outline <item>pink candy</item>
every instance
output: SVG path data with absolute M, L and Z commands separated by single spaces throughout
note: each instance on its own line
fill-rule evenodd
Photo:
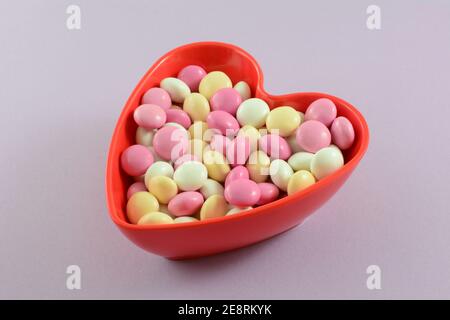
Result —
M 138 126 L 142 127 L 147 130 L 157 129 L 161 127 L 165 124 L 167 116 L 165 112 L 162 108 L 157 105 L 151 104 L 144 104 L 136 108 L 133 114 L 134 119 Z
M 235 116 L 238 108 L 242 101 L 240 94 L 235 89 L 231 88 L 224 88 L 217 91 L 210 99 L 211 109 L 215 111 L 221 110 L 229 113 L 234 116 Z
M 173 109 L 166 110 L 167 120 L 165 121 L 170 122 L 172 122 L 177 123 L 181 125 L 185 128 L 188 129 L 192 122 L 189 116 L 185 111 L 178 109 L 173 108 Z
M 232 181 L 240 179 L 249 179 L 249 173 L 246 167 L 245 167 L 241 165 L 234 167 L 227 175 L 225 181 L 225 187 L 229 185 Z
M 231 141 L 228 146 L 226 152 L 227 159 L 231 165 L 241 165 L 245 164 L 249 156 L 251 151 L 251 147 L 249 137 L 245 136 L 239 136 L 239 135 Z
M 187 84 L 191 91 L 198 91 L 199 84 L 203 78 L 207 74 L 205 70 L 199 66 L 195 65 L 191 65 L 184 67 L 179 73 L 177 77 L 185 83 Z
M 207 121 L 208 128 L 217 129 L 219 130 L 221 134 L 227 136 L 236 134 L 240 128 L 238 121 L 230 113 L 223 111 L 213 111 L 208 114 L 206 123 Z
M 355 134 L 354 129 L 351 123 L 347 118 L 341 116 L 336 118 L 333 122 L 331 126 L 331 131 L 332 139 L 335 145 L 337 145 L 340 149 L 345 150 L 349 148 L 353 143 L 355 138 Z
M 224 194 L 226 200 L 231 204 L 238 207 L 246 207 L 255 205 L 259 201 L 261 194 L 260 190 L 258 186 L 254 181 L 247 179 L 238 179 L 233 181 L 232 181 L 225 187 Z
M 300 125 L 296 133 L 296 140 L 299 146 L 304 150 L 313 153 L 315 153 L 321 149 L 330 145 L 331 141 L 331 136 L 330 132 L 326 126 L 321 122 L 314 120 L 309 120 Z
M 274 159 L 279 159 L 286 160 L 291 156 L 292 152 L 290 147 L 287 141 L 282 137 L 278 135 L 274 134 L 268 134 L 262 137 L 261 137 L 259 142 L 259 146 L 266 154 L 270 156 Z
M 154 136 L 153 143 L 153 147 L 155 151 L 159 156 L 165 160 L 171 160 L 173 161 L 177 159 L 181 156 L 185 154 L 188 149 L 188 136 L 185 130 L 175 126 L 165 126 L 157 131 Z
M 231 141 L 230 139 L 220 134 L 216 134 L 212 136 L 210 143 L 211 149 L 215 151 L 220 152 L 221 154 L 226 156 L 226 152 Z
M 142 99 L 142 104 L 152 104 L 157 105 L 162 108 L 162 109 L 167 110 L 171 107 L 172 103 L 170 96 L 168 92 L 161 88 L 150 88 L 144 95 Z
M 152 155 L 149 149 L 142 145 L 133 145 L 124 150 L 121 156 L 121 165 L 124 171 L 128 174 L 132 176 L 138 176 L 143 175 L 153 162 L 154 160 Z
M 328 127 L 333 121 L 336 117 L 337 111 L 335 104 L 329 99 L 325 98 L 320 99 L 316 100 L 310 104 L 305 113 L 305 120 L 316 120 L 321 122 Z
M 194 191 L 189 191 L 185 192 L 182 192 L 173 197 L 168 204 L 168 210 L 175 216 L 186 216 L 194 214 L 203 206 L 204 199 L 201 193 Z
M 129 199 L 134 193 L 142 191 L 147 191 L 147 189 L 144 183 L 142 182 L 136 182 L 131 185 L 130 186 L 127 191 L 127 199 Z
M 264 182 L 262 183 L 258 183 L 258 187 L 259 187 L 261 195 L 259 201 L 255 204 L 259 205 L 263 205 L 270 202 L 274 201 L 278 198 L 279 194 L 279 190 L 277 186 L 272 183 Z

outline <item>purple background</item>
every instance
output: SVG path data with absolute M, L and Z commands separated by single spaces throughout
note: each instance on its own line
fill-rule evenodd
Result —
M 255 1 L 136 1 L 10 1 L 0 1 L 0 92 L 1 110 L 0 125 L 1 175 L 0 198 L 0 298 L 180 298 L 450 298 L 450 214 L 449 210 L 450 152 L 449 143 L 450 1 L 279 1 L 270 5 Z M 322 91 L 344 98 L 359 108 L 368 121 L 372 137 L 368 153 L 346 185 L 302 226 L 269 241 L 234 252 L 194 261 L 172 262 L 142 251 L 121 235 L 108 217 L 105 200 L 104 179 L 107 150 L 115 122 L 128 96 L 143 74 L 158 57 L 178 45 L 200 40 L 214 40 L 234 43 L 249 51 L 262 64 L 268 92 Z M 65 9 L 70 4 L 79 4 L 82 11 L 82 30 L 67 31 Z M 382 15 L 382 30 L 372 32 L 366 28 L 366 7 L 371 4 L 380 5 Z M 82 268 L 82 290 L 67 291 L 65 269 L 72 263 Z M 382 268 L 382 291 L 366 289 L 366 268 L 373 263 Z

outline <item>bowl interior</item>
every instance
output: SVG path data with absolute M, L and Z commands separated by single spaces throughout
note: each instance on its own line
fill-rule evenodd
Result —
M 126 199 L 126 191 L 128 186 L 135 181 L 120 169 L 120 156 L 123 150 L 135 142 L 135 134 L 137 127 L 132 116 L 134 109 L 139 106 L 142 95 L 149 89 L 159 85 L 160 81 L 167 77 L 175 77 L 180 70 L 187 65 L 192 64 L 200 65 L 208 72 L 217 70 L 225 72 L 231 79 L 233 83 L 243 80 L 247 82 L 252 90 L 252 95 L 264 99 L 273 108 L 284 105 L 288 105 L 304 112 L 310 103 L 319 98 L 326 97 L 334 101 L 337 107 L 338 114 L 347 117 L 354 126 L 356 139 L 352 147 L 344 152 L 346 165 L 354 160 L 358 162 L 367 147 L 368 139 L 368 130 L 364 118 L 355 108 L 346 102 L 336 97 L 321 93 L 297 93 L 275 96 L 264 91 L 263 84 L 263 75 L 257 62 L 247 53 L 241 49 L 232 45 L 220 43 L 205 42 L 191 44 L 174 49 L 162 57 L 148 70 L 131 95 L 124 108 L 117 123 L 111 142 L 108 160 L 107 177 L 107 195 L 110 212 L 115 219 L 128 224 L 125 213 Z

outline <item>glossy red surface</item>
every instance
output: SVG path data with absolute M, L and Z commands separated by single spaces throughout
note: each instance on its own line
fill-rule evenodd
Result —
M 298 225 L 331 197 L 342 185 L 353 171 L 367 150 L 369 139 L 368 127 L 364 118 L 356 108 L 342 99 L 322 93 L 297 93 L 275 96 L 266 92 L 263 87 L 263 74 L 258 64 L 251 55 L 240 48 L 229 44 L 213 42 L 200 42 L 179 47 L 162 56 L 147 72 L 138 84 L 128 100 L 118 120 L 110 145 L 106 176 L 107 202 L 111 219 L 125 235 L 138 246 L 150 252 L 172 259 L 185 259 L 209 255 L 239 248 L 264 240 Z M 229 216 L 204 221 L 166 225 L 144 226 L 133 225 L 127 221 L 125 212 L 127 188 L 134 182 L 120 169 L 120 155 L 125 148 L 134 143 L 136 126 L 133 120 L 133 111 L 139 106 L 142 95 L 149 89 L 158 85 L 163 78 L 176 75 L 184 67 L 191 64 L 200 65 L 208 72 L 218 70 L 225 72 L 234 83 L 243 80 L 249 84 L 252 90 L 252 95 L 265 100 L 271 108 L 283 105 L 288 105 L 304 112 L 309 104 L 316 99 L 326 97 L 336 103 L 338 116 L 346 116 L 354 126 L 356 139 L 352 147 L 344 152 L 346 163 L 341 169 L 310 187 L 293 195 L 275 201 L 249 211 Z

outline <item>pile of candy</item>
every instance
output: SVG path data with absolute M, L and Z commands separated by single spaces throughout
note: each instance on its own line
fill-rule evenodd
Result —
M 324 98 L 312 102 L 304 114 L 289 106 L 282 106 L 271 109 L 264 100 L 251 97 L 251 89 L 245 81 L 234 84 L 225 73 L 218 71 L 207 72 L 199 66 L 191 65 L 182 69 L 176 77 L 169 77 L 162 80 L 159 87 L 149 89 L 142 97 L 142 104 L 134 110 L 133 117 L 138 126 L 135 144 L 127 148 L 121 155 L 121 166 L 127 174 L 134 177 L 135 181 L 128 189 L 127 216 L 131 223 L 140 225 L 198 221 L 233 214 L 263 205 L 306 188 L 345 165 L 341 150 L 350 149 L 355 137 L 354 130 L 348 118 L 337 116 L 336 106 L 331 100 Z

